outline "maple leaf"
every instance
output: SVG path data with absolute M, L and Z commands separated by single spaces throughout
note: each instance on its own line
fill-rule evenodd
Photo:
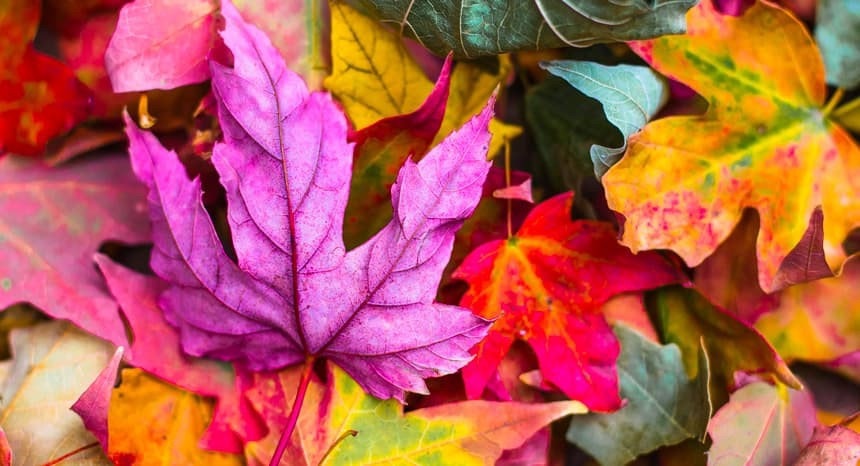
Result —
M 499 362 L 516 339 L 526 340 L 535 351 L 543 378 L 573 399 L 581 401 L 594 410 L 612 410 L 620 407 L 615 362 L 620 348 L 599 308 L 613 295 L 627 291 L 641 290 L 681 281 L 680 273 L 658 254 L 652 252 L 634 255 L 617 243 L 614 229 L 611 224 L 591 221 L 570 221 L 569 214 L 574 195 L 568 193 L 544 201 L 532 210 L 515 236 L 487 243 L 474 250 L 454 273 L 454 277 L 467 281 L 470 287 L 460 304 L 485 318 L 497 318 L 487 338 L 475 348 L 476 358 L 462 370 L 468 395 L 472 399 L 480 396 Z
M 714 415 L 708 426 L 708 432 L 713 442 L 708 454 L 708 466 L 787 466 L 793 464 L 802 449 L 810 439 L 817 424 L 813 400 L 808 392 L 789 389 L 782 385 L 775 387 L 764 382 L 754 382 L 733 393 L 730 400 Z
M 134 177 L 126 159 L 109 156 L 102 156 L 74 162 L 52 169 L 32 160 L 9 156 L 0 160 L 0 211 L 11 213 L 0 218 L 0 309 L 17 302 L 30 302 L 55 318 L 68 319 L 83 329 L 119 345 L 127 345 L 123 323 L 116 311 L 116 303 L 104 290 L 100 277 L 93 267 L 92 258 L 104 240 L 118 240 L 130 243 L 144 243 L 150 238 L 145 209 L 145 189 Z
M 352 375 L 374 396 L 403 400 L 404 391 L 427 392 L 422 378 L 454 372 L 469 360 L 468 349 L 484 335 L 490 323 L 459 307 L 434 304 L 432 299 L 450 253 L 455 231 L 476 206 L 489 163 L 485 161 L 492 104 L 416 163 L 407 160 L 392 188 L 394 219 L 366 243 L 346 255 L 340 231 L 347 198 L 352 148 L 346 141 L 346 121 L 327 94 L 309 93 L 299 77 L 288 70 L 262 32 L 246 24 L 227 2 L 221 8 L 227 24 L 221 35 L 234 56 L 233 67 L 211 63 L 212 81 L 225 141 L 216 145 L 212 159 L 227 192 L 228 216 L 238 265 L 225 255 L 202 204 L 199 180 L 189 182 L 175 155 L 162 147 L 152 135 L 127 122 L 133 168 L 150 190 L 150 212 L 154 225 L 153 270 L 172 284 L 160 297 L 168 321 L 180 328 L 183 347 L 189 354 L 241 362 L 254 370 L 274 369 L 305 361 L 309 357 L 328 357 Z
M 840 268 L 845 256 L 841 244 L 850 229 L 860 225 L 860 190 L 856 183 L 860 167 L 860 150 L 847 133 L 828 119 L 828 109 L 821 109 L 825 95 L 824 70 L 817 48 L 802 24 L 783 10 L 767 2 L 758 2 L 737 18 L 718 14 L 711 0 L 704 0 L 688 14 L 688 34 L 635 43 L 631 46 L 658 71 L 693 88 L 710 102 L 705 116 L 668 117 L 649 123 L 643 131 L 631 137 L 625 157 L 602 177 L 609 206 L 626 217 L 623 242 L 633 250 L 669 248 L 675 251 L 691 266 L 697 266 L 726 239 L 740 219 L 744 208 L 755 208 L 760 215 L 760 229 L 757 242 L 758 278 L 763 291 L 770 292 L 790 284 L 830 275 Z M 823 220 L 815 212 L 823 210 Z
M 308 392 L 307 404 L 314 408 L 303 411 L 285 459 L 279 464 L 297 466 L 357 464 L 428 464 L 493 465 L 504 450 L 516 448 L 537 431 L 554 420 L 572 414 L 580 414 L 587 411 L 582 404 L 574 401 L 534 404 L 477 400 L 444 404 L 403 413 L 403 407 L 393 400 L 379 400 L 362 391 L 359 385 L 336 366 L 329 365 L 327 385 L 314 378 Z M 248 395 L 259 411 L 264 414 L 271 429 L 277 433 L 286 424 L 290 406 L 284 403 L 299 381 L 299 371 L 288 369 L 277 373 L 256 374 L 254 385 Z M 276 434 L 247 445 L 247 458 L 250 465 L 266 464 L 278 439 Z

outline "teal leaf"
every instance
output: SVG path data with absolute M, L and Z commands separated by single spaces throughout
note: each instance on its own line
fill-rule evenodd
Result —
M 623 138 L 617 129 L 607 121 L 600 103 L 584 95 L 560 78 L 549 76 L 546 80 L 530 89 L 526 96 L 526 119 L 529 129 L 535 140 L 537 151 L 541 158 L 552 186 L 557 191 L 573 190 L 580 193 L 582 180 L 593 176 L 594 168 L 588 155 L 590 147 L 594 144 L 619 145 L 623 143 Z
M 860 85 L 860 50 L 857 46 L 860 42 L 860 3 L 856 0 L 819 0 L 817 7 L 817 24 L 815 32 L 815 38 L 820 50 L 824 61 L 828 83 L 847 89 L 851 89 Z
M 568 46 L 584 47 L 597 43 L 646 39 L 668 34 L 684 34 L 686 27 L 685 14 L 699 0 L 633 0 L 617 1 L 595 0 L 467 0 L 440 2 L 405 0 L 350 0 L 361 8 L 419 42 L 435 53 L 443 55 L 452 50 L 458 58 L 471 58 L 521 50 L 534 50 Z
M 624 143 L 619 147 L 610 147 L 596 144 L 591 146 L 590 153 L 596 176 L 600 177 L 620 159 L 626 149 L 626 141 L 629 136 L 642 129 L 645 125 L 662 107 L 668 99 L 669 91 L 666 81 L 649 67 L 622 64 L 611 66 L 590 62 L 565 60 L 545 63 L 541 66 L 552 74 L 564 79 L 572 86 L 587 96 L 595 99 L 602 104 L 606 119 L 621 131 Z
M 568 441 L 577 445 L 604 466 L 625 465 L 640 455 L 664 446 L 677 444 L 688 438 L 703 439 L 712 410 L 708 389 L 710 370 L 705 350 L 700 350 L 699 371 L 692 380 L 688 379 L 679 348 L 673 344 L 661 346 L 650 341 L 635 331 L 622 326 L 615 326 L 615 332 L 621 343 L 622 350 L 617 363 L 620 378 L 621 396 L 627 400 L 627 405 L 612 414 L 593 413 L 574 417 L 567 432 Z

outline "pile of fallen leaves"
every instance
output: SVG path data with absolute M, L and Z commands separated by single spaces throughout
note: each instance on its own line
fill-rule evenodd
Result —
M 488 0 L 482 1 L 364 0 L 0 0 L 0 437 L 0 465 L 511 465 L 855 466 L 860 462 L 860 228 L 860 2 L 853 0 Z

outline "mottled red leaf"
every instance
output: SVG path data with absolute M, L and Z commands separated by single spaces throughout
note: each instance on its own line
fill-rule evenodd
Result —
M 543 202 L 534 208 L 516 234 L 510 238 L 486 243 L 474 250 L 456 271 L 453 277 L 466 280 L 471 287 L 460 303 L 484 318 L 497 318 L 488 335 L 475 349 L 476 358 L 462 370 L 470 399 L 479 397 L 512 343 L 518 338 L 527 341 L 536 353 L 543 378 L 560 389 L 569 397 L 584 402 L 590 409 L 607 411 L 621 407 L 615 363 L 619 350 L 618 343 L 600 310 L 602 305 L 611 297 L 622 292 L 647 289 L 684 280 L 679 272 L 657 253 L 650 252 L 633 255 L 616 241 L 616 233 L 611 224 L 591 221 L 572 221 L 569 216 L 573 194 L 564 194 Z

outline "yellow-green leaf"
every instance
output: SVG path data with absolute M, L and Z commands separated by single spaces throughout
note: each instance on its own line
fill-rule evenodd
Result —
M 85 447 L 89 447 L 63 461 L 63 465 L 97 466 L 111 464 L 94 442 L 96 438 L 87 431 L 81 419 L 69 409 L 92 382 L 107 363 L 112 353 L 111 345 L 83 332 L 67 322 L 53 321 L 29 328 L 13 330 L 11 337 L 14 358 L 0 396 L 2 407 L 0 414 L 0 425 L 5 432 L 14 455 L 15 465 L 41 465 Z

